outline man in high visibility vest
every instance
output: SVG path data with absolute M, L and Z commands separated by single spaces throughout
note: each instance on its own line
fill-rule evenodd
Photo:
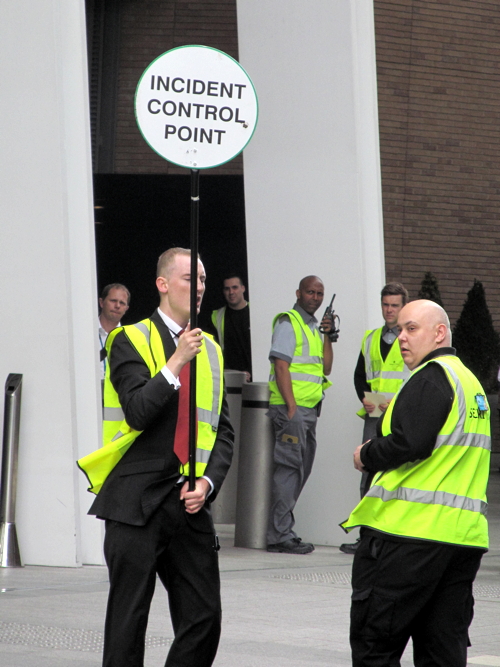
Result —
M 93 455 L 79 461 L 80 467 L 87 473 L 97 495 L 89 513 L 106 520 L 104 552 L 109 571 L 110 585 L 104 637 L 104 667 L 143 667 L 147 620 L 157 574 L 167 590 L 175 636 L 166 664 L 211 666 L 215 657 L 220 634 L 221 610 L 218 558 L 218 543 L 208 505 L 220 488 L 231 462 L 233 434 L 223 393 L 223 374 L 222 357 L 219 346 L 198 328 L 190 329 L 190 250 L 173 248 L 160 255 L 156 283 L 160 298 L 160 306 L 149 319 L 111 333 L 108 342 L 108 371 L 105 383 L 104 430 L 104 453 L 125 439 L 127 445 L 107 476 L 101 479 L 102 466 L 96 466 Z M 197 418 L 196 485 L 193 491 L 188 490 L 186 422 L 183 384 L 188 382 L 183 373 L 195 357 L 197 368 Z M 205 289 L 204 265 L 198 261 L 197 305 L 199 309 Z
M 226 301 L 226 305 L 212 312 L 211 318 L 213 327 L 217 334 L 217 340 L 222 348 L 226 370 L 238 370 L 244 372 L 247 383 L 251 380 L 252 372 L 249 304 L 245 298 L 246 287 L 239 276 L 231 275 L 223 280 L 223 293 Z
M 458 359 L 452 346 L 449 320 L 444 310 L 434 302 L 419 299 L 405 306 L 398 315 L 399 343 L 403 359 L 412 372 L 378 423 L 376 436 L 354 451 L 354 465 L 357 470 L 375 473 L 370 488 L 342 526 L 346 531 L 361 526 L 361 540 L 353 562 L 350 637 L 354 667 L 384 667 L 398 664 L 411 636 L 415 666 L 465 667 L 467 662 L 468 630 L 473 614 L 472 585 L 488 543 L 486 490 L 489 471 L 490 446 L 490 410 L 479 380 Z
M 409 375 L 409 371 L 402 358 L 397 340 L 398 333 L 397 324 L 398 314 L 408 300 L 408 292 L 401 283 L 396 282 L 385 285 L 381 292 L 381 304 L 382 316 L 385 323 L 383 327 L 365 332 L 361 345 L 361 349 L 354 375 L 354 382 L 357 395 L 362 403 L 362 407 L 357 414 L 364 419 L 362 444 L 376 435 L 376 426 L 380 416 L 372 416 L 377 406 L 365 396 L 365 392 L 384 395 L 386 399 L 378 407 L 377 415 L 386 410 L 389 402 Z M 342 544 L 339 548 L 343 553 L 354 554 L 360 540 L 353 543 Z M 362 498 L 369 479 L 368 473 L 363 473 L 361 477 L 360 489 Z
M 316 449 L 316 424 L 323 396 L 323 390 L 332 384 L 324 378 L 331 373 L 333 361 L 332 341 L 327 332 L 322 341 L 314 314 L 324 301 L 324 283 L 316 276 L 307 276 L 300 281 L 299 288 L 296 292 L 297 301 L 292 310 L 277 315 L 273 323 L 273 336 L 270 354 L 271 368 L 269 383 L 271 395 L 268 415 L 273 423 L 275 434 L 274 460 L 271 505 L 267 538 L 269 552 L 304 554 L 312 552 L 315 548 L 312 544 L 302 542 L 295 532 L 293 510 L 300 494 L 311 472 Z M 331 330 L 331 321 L 325 317 L 321 324 L 326 332 Z

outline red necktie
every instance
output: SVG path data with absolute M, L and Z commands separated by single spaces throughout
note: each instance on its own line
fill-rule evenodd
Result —
M 181 385 L 179 392 L 178 414 L 174 439 L 174 452 L 182 464 L 186 464 L 189 459 L 189 403 L 190 371 L 190 363 L 186 363 L 181 370 L 179 377 Z
M 178 413 L 174 440 L 174 452 L 183 466 L 189 459 L 189 411 L 190 389 L 190 363 L 186 363 L 181 370 L 179 377 L 180 386 L 179 393 Z M 196 418 L 195 437 L 195 443 L 197 440 L 198 424 Z M 183 329 L 177 334 L 179 338 L 186 331 Z

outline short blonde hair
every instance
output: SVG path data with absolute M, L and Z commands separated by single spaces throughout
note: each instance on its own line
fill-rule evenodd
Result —
M 161 254 L 158 260 L 157 267 L 157 277 L 163 277 L 168 279 L 174 262 L 177 255 L 191 256 L 191 251 L 192 250 L 180 247 L 175 247 L 169 249 Z

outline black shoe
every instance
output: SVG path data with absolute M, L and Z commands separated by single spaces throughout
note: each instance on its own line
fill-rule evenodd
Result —
M 308 547 L 313 551 L 315 550 L 315 548 L 313 544 L 304 542 L 302 540 L 300 537 L 299 537 L 292 538 L 293 541 L 300 545 Z
M 296 541 L 297 538 L 293 538 L 277 544 L 271 544 L 267 546 L 267 551 L 274 553 L 302 554 L 306 554 L 310 553 L 314 550 L 314 546 L 312 544 L 308 544 Z
M 354 543 L 348 544 L 344 544 L 340 545 L 339 550 L 344 553 L 349 554 L 355 554 L 357 549 L 359 545 L 359 539 Z

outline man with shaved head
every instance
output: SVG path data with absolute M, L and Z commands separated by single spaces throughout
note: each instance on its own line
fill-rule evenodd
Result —
M 466 667 L 469 626 L 473 615 L 472 585 L 488 543 L 486 515 L 486 488 L 488 479 L 490 448 L 490 413 L 484 390 L 475 376 L 460 361 L 452 348 L 449 320 L 444 310 L 434 302 L 419 299 L 406 305 L 398 315 L 399 343 L 403 359 L 412 372 L 379 422 L 376 436 L 354 451 L 354 465 L 357 470 L 375 473 L 370 489 L 342 526 L 347 531 L 361 526 L 361 541 L 354 558 L 352 580 L 353 587 L 350 637 L 354 667 L 377 667 L 398 666 L 409 639 L 413 640 L 414 664 L 418 667 Z
M 297 554 L 306 554 L 314 551 L 314 546 L 301 540 L 294 531 L 294 507 L 312 469 L 316 448 L 315 431 L 324 389 L 331 385 L 324 377 L 330 374 L 333 362 L 332 342 L 327 332 L 322 339 L 318 329 L 318 322 L 314 315 L 323 302 L 324 294 L 324 283 L 316 276 L 307 276 L 301 280 L 296 293 L 297 301 L 292 310 L 277 315 L 273 322 L 273 336 L 270 354 L 271 368 L 269 383 L 271 395 L 268 415 L 274 424 L 275 442 L 271 506 L 267 538 L 269 552 Z M 321 323 L 324 331 L 330 332 L 331 322 L 325 319 Z

